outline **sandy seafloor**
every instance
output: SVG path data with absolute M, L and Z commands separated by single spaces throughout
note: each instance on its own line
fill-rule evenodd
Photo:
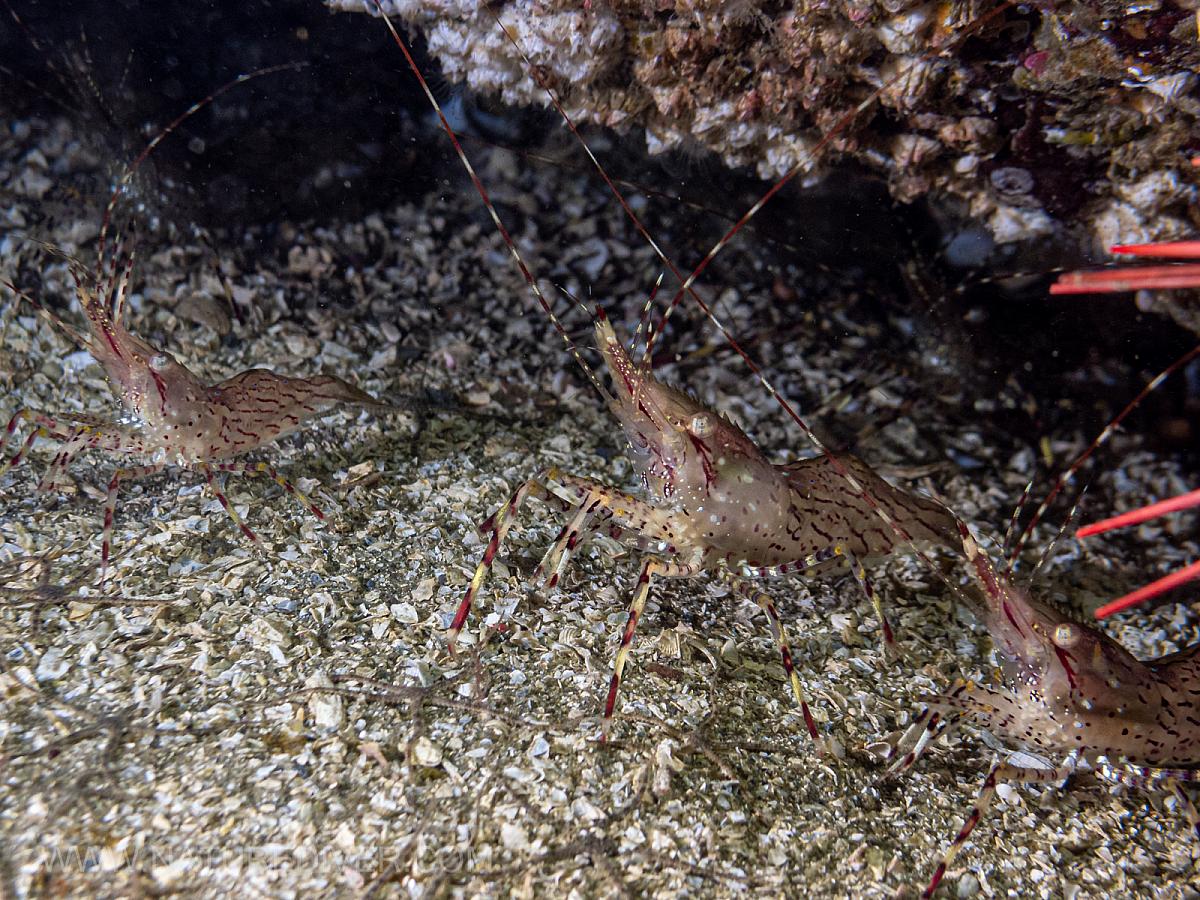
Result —
M 547 597 L 527 590 L 531 570 L 560 525 L 559 514 L 531 502 L 483 595 L 466 637 L 508 618 L 479 651 L 448 657 L 444 631 L 483 548 L 473 528 L 523 480 L 549 464 L 626 487 L 632 480 L 614 424 L 533 306 L 474 195 L 459 181 L 359 221 L 324 221 L 201 241 L 143 229 L 131 326 L 213 382 L 256 364 L 300 374 L 327 368 L 383 398 L 423 397 L 419 415 L 337 412 L 251 457 L 273 460 L 329 513 L 320 524 L 266 480 L 230 479 L 229 494 L 268 548 L 260 555 L 241 537 L 194 473 L 176 470 L 122 488 L 116 530 L 119 605 L 27 603 L 11 592 L 0 609 L 0 886 L 35 896 L 217 895 L 250 896 L 889 896 L 922 885 L 966 812 L 994 752 L 973 728 L 934 748 L 907 777 L 879 784 L 880 763 L 865 749 L 908 722 L 921 694 L 988 673 L 988 642 L 938 579 L 908 555 L 873 569 L 906 656 L 886 664 L 870 607 L 844 574 L 770 583 L 796 648 L 802 681 L 840 757 L 815 757 L 763 619 L 711 578 L 656 585 L 624 684 L 613 742 L 598 744 L 596 722 L 637 559 L 608 540 L 581 553 L 564 586 Z M 938 343 L 905 338 L 894 326 L 931 327 L 918 316 L 883 317 L 826 273 L 766 267 L 750 238 L 724 257 L 702 289 L 737 309 L 730 319 L 789 397 L 903 484 L 936 489 L 984 535 L 999 535 L 1032 469 L 1041 437 L 1059 466 L 1091 436 L 1064 416 L 1057 432 L 1020 434 L 996 425 L 971 380 L 927 364 Z M 1017 788 L 1004 794 L 950 871 L 944 896 L 1198 896 L 1200 852 L 1175 804 L 1106 786 L 1083 774 L 1065 788 Z M 617 320 L 631 324 L 659 267 L 602 190 L 577 173 L 498 154 L 481 167 L 536 272 L 606 301 Z M 53 450 L 40 443 L 31 463 L 0 478 L 0 562 L 8 589 L 33 584 L 27 554 L 53 554 L 48 583 L 85 594 L 98 566 L 102 495 L 115 461 L 92 452 L 71 467 L 72 490 L 43 496 L 34 487 Z M 105 168 L 64 119 L 10 122 L 0 139 L 6 223 L 91 260 L 105 194 L 77 188 Z M 99 368 L 5 293 L 0 341 L 5 416 L 20 404 L 50 411 L 116 412 Z M 1186 516 L 1084 548 L 1064 541 L 1037 584 L 1084 610 L 1198 555 Z M 661 371 L 739 421 L 777 460 L 810 449 L 744 369 L 687 313 L 667 340 L 687 358 Z M 1187 488 L 1192 475 L 1177 457 L 1149 452 L 1137 436 L 1118 438 L 1084 509 L 1088 518 Z M 1196 589 L 1155 610 L 1111 626 L 1139 655 L 1162 653 L 1198 638 L 1200 616 L 1185 605 Z M 64 266 L 11 236 L 2 238 L 3 271 L 62 310 L 70 295 Z M 1064 516 L 1060 506 L 1034 540 L 1030 561 Z M 51 220 L 41 212 L 46 197 L 74 196 Z M 572 311 L 567 327 L 586 339 L 585 321 Z M 244 315 L 228 326 L 228 295 Z

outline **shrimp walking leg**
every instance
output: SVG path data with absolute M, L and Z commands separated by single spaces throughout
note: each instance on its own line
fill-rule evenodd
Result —
M 62 428 L 55 419 L 27 408 L 20 408 L 11 417 L 4 432 L 0 437 L 0 475 L 21 463 L 27 455 L 33 444 L 39 437 L 57 440 L 67 440 L 70 433 Z M 12 457 L 7 457 L 5 450 L 7 443 L 22 422 L 28 422 L 34 426 L 17 451 Z
M 671 525 L 669 515 L 644 501 L 592 480 L 564 473 L 552 467 L 544 473 L 525 482 L 514 492 L 507 503 L 478 527 L 481 532 L 489 535 L 488 544 L 450 626 L 448 645 L 452 651 L 469 615 L 479 590 L 490 571 L 501 546 L 519 511 L 530 496 L 555 503 L 563 500 L 562 491 L 570 492 L 576 499 L 574 520 L 590 508 L 592 516 L 612 520 L 621 532 L 628 530 L 648 538 L 669 539 Z M 548 566 L 556 553 L 560 540 L 564 545 L 564 552 L 570 550 L 571 527 L 560 531 L 559 538 L 543 560 L 543 566 Z M 561 560 L 555 571 L 560 571 L 566 564 Z M 582 534 L 583 520 L 578 531 Z
M 261 540 L 255 532 L 247 526 L 223 492 L 216 476 L 217 470 L 214 466 L 206 463 L 201 463 L 196 466 L 205 476 L 207 484 L 222 507 L 245 537 L 257 547 L 261 549 L 263 545 Z
M 668 510 L 653 505 L 644 500 L 591 479 L 555 471 L 555 480 L 582 497 L 590 493 L 599 500 L 599 508 L 607 510 L 622 529 L 636 532 L 646 539 L 671 542 L 675 535 L 676 522 Z
M 161 462 L 137 467 L 119 468 L 113 473 L 107 488 L 103 517 L 100 584 L 104 584 L 110 559 L 111 544 L 118 489 L 121 480 L 130 480 L 155 474 L 165 468 L 165 463 Z
M 961 723 L 962 715 L 954 713 L 948 715 L 926 707 L 914 722 L 912 727 L 907 730 L 889 756 L 895 760 L 884 772 L 882 780 L 909 771 L 933 741 L 955 729 Z M 901 748 L 909 744 L 909 749 L 901 754 Z
M 62 442 L 52 461 L 39 481 L 37 488 L 38 492 L 50 492 L 56 490 L 62 483 L 62 479 L 71 463 L 78 454 L 98 443 L 98 439 L 86 425 L 75 429 L 61 438 Z
M 457 610 L 450 626 L 447 642 L 448 649 L 453 653 L 459 636 L 471 611 L 475 599 L 481 586 L 491 570 L 495 558 L 520 509 L 529 496 L 548 497 L 554 496 L 545 483 L 555 473 L 553 469 L 528 480 L 518 487 L 506 504 L 479 526 L 480 532 L 489 534 L 488 543 L 483 556 L 476 568 L 466 593 Z
M 772 599 L 762 591 L 742 580 L 734 580 L 734 587 L 740 593 L 755 602 L 766 615 L 782 661 L 785 672 L 790 684 L 793 696 L 801 711 L 807 729 L 819 753 L 824 753 L 825 743 L 819 732 L 795 670 L 794 659 L 784 626 Z
M 903 773 L 913 766 L 933 741 L 957 727 L 965 716 L 961 710 L 938 708 L 933 705 L 927 705 L 917 715 L 910 726 L 898 740 L 888 755 L 892 762 L 882 777 L 887 778 Z M 948 697 L 955 698 L 972 689 L 971 683 L 961 679 L 955 683 Z
M 81 424 L 64 437 L 62 444 L 38 485 L 38 490 L 44 492 L 56 490 L 60 485 L 69 465 L 80 452 L 91 449 L 98 449 L 121 453 L 140 452 L 144 445 L 137 435 L 124 426 L 97 420 Z
M 539 582 L 545 573 L 549 573 L 544 584 L 544 589 L 551 590 L 559 583 L 574 551 L 592 531 L 591 524 L 601 501 L 590 492 L 575 508 L 575 512 L 563 527 L 554 543 L 544 556 L 533 576 L 534 582 Z
M 210 464 L 214 470 L 226 473 L 253 476 L 263 475 L 274 481 L 290 496 L 296 499 L 298 503 L 319 520 L 325 520 L 325 514 L 308 496 L 295 487 L 293 483 L 279 474 L 275 468 L 264 462 L 250 462 L 246 463 L 214 463 Z
M 1075 771 L 1073 765 L 1047 769 L 1013 766 L 996 761 L 985 778 L 975 804 L 938 865 L 930 881 L 922 893 L 923 898 L 932 897 L 950 865 L 990 806 L 994 798 L 997 786 L 1000 782 L 1029 784 L 1038 783 L 1045 784 L 1063 781 Z
M 902 655 L 896 644 L 894 632 L 884 610 L 882 602 L 866 572 L 864 567 L 860 561 L 852 556 L 848 556 L 851 574 L 871 604 L 879 622 L 883 637 L 883 647 L 885 658 L 889 661 L 897 661 Z
M 684 578 L 693 576 L 703 569 L 698 561 L 686 563 L 674 563 L 651 556 L 643 565 L 639 574 L 636 591 L 629 605 L 626 624 L 622 633 L 611 676 L 602 719 L 602 734 L 606 737 L 615 707 L 623 670 L 630 652 L 637 624 L 642 614 L 649 595 L 650 582 L 655 575 L 666 578 Z

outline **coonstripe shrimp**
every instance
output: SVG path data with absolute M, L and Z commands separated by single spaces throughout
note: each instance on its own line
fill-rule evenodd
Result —
M 947 694 L 931 698 L 896 747 L 901 753 L 887 772 L 891 776 L 909 769 L 935 739 L 967 721 L 985 729 L 1008 746 L 1064 761 L 1047 769 L 996 761 L 986 775 L 977 799 L 922 892 L 925 898 L 933 895 L 949 867 L 990 806 L 999 783 L 1054 783 L 1063 781 L 1085 762 L 1107 781 L 1150 792 L 1165 791 L 1175 796 L 1200 840 L 1200 819 L 1187 786 L 1200 780 L 1200 643 L 1174 654 L 1142 662 L 1101 631 L 1074 620 L 1015 586 L 1008 574 L 997 571 L 966 525 L 959 525 L 968 572 L 983 593 L 979 615 L 993 641 L 1000 668 L 998 685 L 978 685 L 960 680 Z
M 1015 585 L 1015 564 L 1023 548 L 1052 503 L 1139 404 L 1170 376 L 1200 354 L 1197 346 L 1152 378 L 1061 474 L 1020 533 L 1001 569 L 995 568 L 966 524 L 956 522 L 968 575 L 979 591 L 964 591 L 952 584 L 957 596 L 974 612 L 992 639 L 1000 683 L 986 686 L 959 679 L 946 694 L 931 698 L 887 754 L 891 762 L 885 778 L 909 770 L 934 741 L 967 721 L 989 732 L 1009 747 L 1063 761 L 1045 768 L 996 761 L 986 775 L 976 802 L 939 862 L 921 896 L 931 897 L 991 804 L 1000 783 L 1052 784 L 1063 781 L 1085 763 L 1107 781 L 1150 792 L 1172 793 L 1200 838 L 1200 820 L 1187 785 L 1200 780 L 1200 643 L 1170 655 L 1142 662 L 1106 634 L 1065 614 Z M 1011 534 L 1030 491 L 1027 487 L 1009 525 Z M 1073 507 L 1057 537 L 1065 532 L 1073 516 Z M 1049 547 L 1042 553 L 1039 567 L 1048 559 Z
M 291 432 L 340 405 L 348 404 L 383 411 L 391 407 L 339 378 L 329 375 L 301 378 L 287 377 L 262 368 L 247 370 L 216 384 L 207 384 L 171 355 L 131 332 L 124 323 L 134 268 L 134 253 L 115 250 L 106 258 L 105 243 L 112 212 L 139 164 L 187 118 L 225 92 L 254 77 L 293 68 L 290 64 L 239 76 L 194 105 L 160 132 L 126 170 L 107 206 L 99 238 L 98 261 L 91 271 L 74 259 L 67 259 L 77 300 L 86 318 L 86 331 L 78 331 L 13 282 L 2 282 L 15 298 L 30 303 L 42 317 L 82 347 L 99 363 L 122 408 L 121 416 L 113 421 L 86 415 L 50 415 L 27 408 L 15 410 L 0 437 L 0 475 L 21 462 L 39 437 L 59 441 L 58 451 L 38 486 L 39 491 L 55 490 L 75 456 L 88 449 L 147 458 L 146 463 L 117 468 L 108 482 L 103 516 L 101 582 L 107 574 L 119 483 L 153 474 L 172 464 L 202 473 L 216 497 L 246 538 L 261 547 L 259 536 L 240 518 L 218 484 L 219 476 L 229 473 L 269 477 L 319 519 L 325 518 L 320 508 L 268 463 L 235 461 L 242 455 Z M 12 455 L 4 449 L 23 424 L 30 430 Z
M 642 561 L 612 670 L 601 720 L 605 731 L 614 712 L 624 667 L 654 578 L 690 578 L 706 572 L 731 582 L 737 591 L 753 599 L 767 615 L 797 704 L 817 747 L 824 745 L 799 684 L 790 646 L 774 603 L 753 585 L 752 580 L 808 570 L 842 556 L 876 608 L 888 643 L 893 639 L 877 597 L 865 574 L 864 563 L 890 554 L 905 543 L 953 545 L 957 538 L 953 517 L 941 504 L 895 489 L 855 457 L 829 455 L 779 466 L 771 464 L 749 437 L 731 423 L 682 392 L 660 383 L 651 373 L 647 347 L 641 363 L 635 363 L 601 309 L 597 312 L 594 335 L 614 387 L 610 394 L 570 341 L 521 255 L 402 38 L 382 9 L 376 6 L 436 113 L 530 290 L 621 425 L 646 496 L 640 497 L 553 468 L 520 485 L 505 505 L 479 527 L 488 538 L 487 547 L 451 623 L 449 643 L 452 650 L 517 513 L 530 496 L 562 502 L 572 513 L 537 570 L 553 588 L 578 544 L 597 524 L 651 552 Z M 902 540 L 879 516 L 905 531 Z M 846 491 L 847 479 L 857 485 L 857 493 Z

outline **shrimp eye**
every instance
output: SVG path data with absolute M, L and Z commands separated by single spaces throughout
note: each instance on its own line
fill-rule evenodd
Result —
M 1064 623 L 1056 626 L 1053 637 L 1054 643 L 1060 648 L 1065 649 L 1069 649 L 1074 646 L 1079 642 L 1080 636 L 1079 630 L 1071 624 Z
M 157 354 L 149 359 L 149 367 L 155 371 L 161 371 L 169 365 L 170 359 L 166 354 Z
M 711 415 L 700 413 L 693 416 L 689 422 L 688 429 L 691 433 L 697 437 L 706 437 L 712 433 L 714 429 L 714 425 Z

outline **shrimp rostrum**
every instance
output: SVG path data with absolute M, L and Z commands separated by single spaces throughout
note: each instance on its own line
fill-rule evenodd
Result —
M 1143 662 L 1101 631 L 1074 620 L 1014 586 L 1009 576 L 999 574 L 966 526 L 960 525 L 963 549 L 970 574 L 984 595 L 980 617 L 993 641 L 1000 664 L 1000 683 L 986 686 L 959 681 L 947 695 L 932 698 L 899 743 L 908 750 L 889 768 L 889 775 L 909 768 L 933 739 L 964 722 L 972 722 L 1014 748 L 1064 762 L 1051 768 L 1023 767 L 997 761 L 988 772 L 975 805 L 949 847 L 923 894 L 931 897 L 947 869 L 991 803 L 998 783 L 1056 783 L 1069 776 L 1085 761 L 1104 779 L 1140 790 L 1173 792 L 1200 840 L 1200 817 L 1186 787 L 1200 780 L 1200 643 L 1174 654 Z
M 864 570 L 864 563 L 892 553 L 904 544 L 869 505 L 848 492 L 844 477 L 825 456 L 774 466 L 742 430 L 695 399 L 654 379 L 647 361 L 635 363 L 601 309 L 595 323 L 595 336 L 613 386 L 611 394 L 594 379 L 628 440 L 630 457 L 640 477 L 644 496 L 635 496 L 589 479 L 551 469 L 521 485 L 503 507 L 479 527 L 490 540 L 451 626 L 451 647 L 464 625 L 477 593 L 520 507 L 529 495 L 562 502 L 571 515 L 534 575 L 553 589 L 583 536 L 601 530 L 646 550 L 612 672 L 603 717 L 605 729 L 614 710 L 625 663 L 654 578 L 687 578 L 707 571 L 727 580 L 737 592 L 754 601 L 767 614 L 790 683 L 813 740 L 823 746 L 795 673 L 791 650 L 773 600 L 751 584 L 757 579 L 809 570 L 843 556 L 874 603 L 888 641 L 892 637 Z M 954 518 L 941 504 L 897 490 L 855 457 L 838 458 L 893 520 L 903 524 L 912 541 L 945 545 L 956 537 Z
M 39 436 L 59 441 L 58 450 L 37 488 L 41 491 L 55 490 L 73 459 L 88 448 L 145 458 L 145 463 L 116 469 L 108 482 L 102 536 L 102 581 L 109 563 L 116 498 L 120 481 L 151 475 L 172 464 L 201 471 L 222 506 L 247 538 L 260 545 L 259 537 L 242 520 L 218 485 L 219 473 L 266 475 L 320 519 L 323 512 L 267 462 L 235 462 L 236 458 L 290 432 L 339 405 L 351 404 L 379 409 L 391 408 L 341 379 L 327 375 L 293 379 L 265 369 L 252 369 L 210 386 L 169 354 L 129 331 L 123 321 L 135 261 L 132 253 L 105 266 L 103 249 L 94 273 L 73 260 L 68 263 L 88 330 L 79 332 L 10 281 L 2 282 L 16 297 L 32 304 L 42 316 L 88 351 L 102 368 L 123 410 L 115 421 L 84 415 L 53 416 L 25 408 L 15 411 L 0 438 L 0 475 L 21 462 Z M 24 422 L 31 428 L 15 453 L 7 456 L 5 446 Z

